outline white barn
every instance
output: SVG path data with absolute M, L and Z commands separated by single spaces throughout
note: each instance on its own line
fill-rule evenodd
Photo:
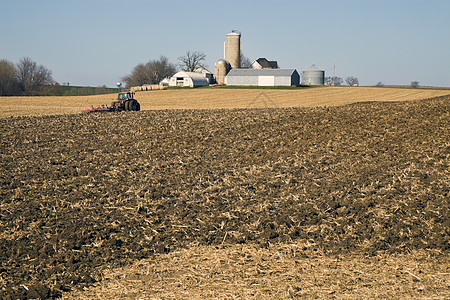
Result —
M 191 87 L 209 86 L 209 82 L 208 79 L 201 74 L 199 74 L 201 73 L 180 71 L 171 77 L 169 82 L 169 86 Z
M 225 78 L 225 84 L 228 85 L 258 86 L 300 86 L 300 76 L 298 72 L 294 69 L 232 69 Z

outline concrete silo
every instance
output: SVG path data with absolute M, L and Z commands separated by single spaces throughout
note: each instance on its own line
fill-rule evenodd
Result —
M 314 64 L 311 66 L 306 70 L 302 72 L 302 78 L 301 83 L 305 85 L 324 85 L 325 81 L 325 71 Z
M 224 59 L 230 63 L 232 68 L 235 69 L 240 68 L 240 42 L 241 34 L 237 32 L 233 32 L 226 35 L 226 40 L 224 46 Z
M 231 66 L 229 62 L 223 59 L 219 59 L 215 64 L 215 75 L 217 84 L 224 84 L 224 81 L 225 77 L 231 69 Z

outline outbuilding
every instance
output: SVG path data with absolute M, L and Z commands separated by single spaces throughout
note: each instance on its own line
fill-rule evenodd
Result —
M 304 72 L 303 70 L 301 83 L 305 85 L 324 85 L 325 81 L 325 71 L 314 64 L 311 66 L 306 70 Z
M 225 84 L 228 85 L 258 86 L 299 86 L 300 82 L 300 77 L 298 72 L 294 69 L 232 69 L 225 78 Z
M 208 86 L 209 82 L 207 78 L 201 74 L 199 74 L 201 73 L 180 71 L 171 77 L 169 82 L 169 86 L 191 87 L 195 87 Z

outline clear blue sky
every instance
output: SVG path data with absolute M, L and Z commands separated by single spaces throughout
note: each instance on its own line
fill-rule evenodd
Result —
M 207 56 L 207 65 L 212 72 L 215 61 L 223 57 L 223 46 L 225 35 L 235 29 L 242 33 L 241 47 L 245 55 L 252 60 L 262 57 L 278 61 L 281 68 L 295 68 L 300 72 L 314 64 L 326 70 L 328 76 L 332 75 L 332 66 L 336 64 L 336 75 L 341 77 L 356 76 L 362 85 L 373 85 L 380 81 L 386 84 L 409 84 L 413 81 L 419 81 L 421 85 L 443 86 L 450 87 L 450 0 L 375 0 L 269 1 L 228 0 L 224 1 L 172 0 L 168 1 L 120 0 L 0 0 L 2 16 L 0 20 L 1 35 L 0 58 L 17 63 L 21 57 L 28 57 L 51 70 L 56 81 L 76 85 L 97 86 L 106 85 L 111 87 L 139 63 L 145 63 L 164 54 L 173 63 L 188 50 L 203 51 Z

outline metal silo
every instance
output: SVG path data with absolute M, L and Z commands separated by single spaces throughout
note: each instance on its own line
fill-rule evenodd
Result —
M 228 61 L 233 69 L 240 68 L 240 42 L 241 34 L 238 32 L 233 31 L 233 32 L 226 35 L 226 41 L 224 45 L 224 57 L 226 61 Z
M 302 72 L 302 79 L 301 83 L 305 85 L 324 85 L 325 81 L 325 71 L 314 64 L 311 66 L 306 70 Z
M 224 80 L 226 75 L 227 75 L 231 68 L 231 66 L 229 62 L 223 59 L 219 59 L 215 64 L 215 72 L 216 82 L 219 84 L 224 84 Z

